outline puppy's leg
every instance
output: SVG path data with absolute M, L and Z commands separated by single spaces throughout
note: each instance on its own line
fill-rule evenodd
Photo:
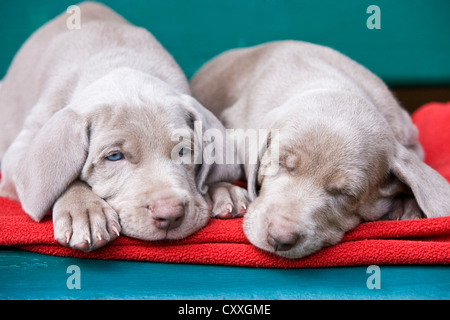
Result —
M 222 182 L 209 186 L 209 191 L 208 191 L 212 201 L 212 217 L 219 218 L 231 218 L 242 217 L 246 212 L 249 203 L 249 199 L 248 195 L 247 190 L 238 186 L 233 185 L 230 183 Z
M 76 180 L 67 189 L 58 199 L 53 206 L 53 216 L 54 234 L 55 238 L 60 244 L 84 251 L 90 251 L 98 248 L 113 240 L 118 237 L 121 229 L 119 222 L 117 213 L 102 199 L 92 192 L 89 186 L 82 181 Z

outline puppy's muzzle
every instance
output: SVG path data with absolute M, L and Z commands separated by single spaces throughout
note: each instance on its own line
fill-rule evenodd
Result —
M 274 251 L 287 251 L 291 249 L 298 244 L 301 238 L 302 238 L 300 234 L 296 232 L 291 230 L 287 230 L 283 228 L 272 226 L 274 225 L 269 225 L 267 239 L 268 244 L 273 247 Z
M 150 215 L 153 220 L 155 226 L 159 229 L 167 231 L 179 227 L 182 223 L 184 219 L 185 215 L 185 208 L 184 204 L 177 199 L 169 198 L 164 199 L 160 199 L 153 202 L 152 206 L 150 206 Z

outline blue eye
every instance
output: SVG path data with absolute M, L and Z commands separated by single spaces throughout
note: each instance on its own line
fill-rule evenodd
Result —
M 106 157 L 107 160 L 112 161 L 116 161 L 120 160 L 125 156 L 120 152 L 116 152 L 118 153 L 114 153 Z
M 190 149 L 185 147 L 184 147 L 180 149 L 178 153 L 179 155 L 179 157 L 183 157 L 187 155 L 189 155 L 190 151 Z

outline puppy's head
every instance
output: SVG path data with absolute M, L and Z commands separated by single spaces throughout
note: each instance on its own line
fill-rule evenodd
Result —
M 76 92 L 69 106 L 58 112 L 43 127 L 33 141 L 28 153 L 23 161 L 24 170 L 20 192 L 24 209 L 31 214 L 35 213 L 37 221 L 76 177 L 86 182 L 96 194 L 107 201 L 118 214 L 123 234 L 145 240 L 178 239 L 188 236 L 208 223 L 210 213 L 208 205 L 203 197 L 209 183 L 231 179 L 233 173 L 213 164 L 203 165 L 201 151 L 195 155 L 193 151 L 203 145 L 214 142 L 195 139 L 194 121 L 201 122 L 203 130 L 211 129 L 224 130 L 218 121 L 191 97 L 179 93 L 156 78 L 131 70 L 121 70 L 108 75 L 80 92 Z
M 342 99 L 338 96 L 333 98 L 320 99 L 316 97 L 302 102 L 286 116 L 273 124 L 280 129 L 279 146 L 270 145 L 261 159 L 258 170 L 248 179 L 255 179 L 254 186 L 260 187 L 259 194 L 250 206 L 244 219 L 244 231 L 250 242 L 262 249 L 289 258 L 298 258 L 339 242 L 345 233 L 364 220 L 375 220 L 399 210 L 398 200 L 414 195 L 419 205 L 409 209 L 416 210 L 407 214 L 419 217 L 423 212 L 428 216 L 437 215 L 444 206 L 438 208 L 439 198 L 446 194 L 450 195 L 448 183 L 415 155 L 396 141 L 391 130 L 384 119 L 362 99 Z M 276 164 L 269 157 L 273 147 L 279 147 L 279 160 Z M 276 174 L 261 176 L 261 172 L 274 165 L 279 167 Z M 425 172 L 433 182 L 426 183 Z

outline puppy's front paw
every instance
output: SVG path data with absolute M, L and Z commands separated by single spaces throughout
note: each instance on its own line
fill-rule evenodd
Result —
M 402 196 L 404 197 L 400 197 L 394 198 L 393 202 L 392 211 L 388 215 L 388 220 L 411 220 L 425 218 L 423 213 L 414 197 Z
M 101 247 L 119 236 L 121 228 L 119 222 L 117 213 L 109 205 L 109 204 L 92 192 L 90 188 L 82 182 L 74 182 L 61 196 L 55 203 L 53 209 L 53 218 L 54 234 L 55 238 L 60 244 L 84 251 L 90 251 Z
M 233 185 L 230 183 L 222 182 L 210 186 L 208 191 L 212 201 L 212 217 L 226 219 L 231 218 L 242 217 L 246 212 L 249 203 L 249 199 L 248 194 L 246 190 L 238 186 Z

